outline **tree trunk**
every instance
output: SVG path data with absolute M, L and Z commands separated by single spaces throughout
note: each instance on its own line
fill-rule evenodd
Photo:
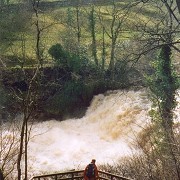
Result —
M 105 56 L 106 56 L 105 52 L 106 54 L 105 49 L 105 29 L 103 26 L 103 37 L 102 50 L 102 68 L 101 66 L 102 71 L 104 71 L 105 65 Z
M 92 55 L 93 55 L 96 66 L 98 66 L 97 50 L 96 41 L 95 25 L 94 8 L 94 7 L 92 7 L 92 8 L 89 19 L 90 21 L 91 34 L 92 40 Z
M 177 5 L 179 13 L 180 15 L 180 0 L 176 0 Z
M 25 119 L 24 117 L 21 129 L 20 140 L 20 146 L 17 162 L 17 166 L 18 176 L 18 180 L 21 180 L 22 173 L 21 172 L 21 163 L 23 151 L 24 145 L 24 135 L 25 125 L 26 121 L 25 123 Z
M 114 80 L 115 72 L 115 61 L 114 63 L 115 57 L 115 53 L 116 39 L 115 40 L 112 36 L 111 50 L 111 54 L 110 59 L 109 69 L 111 74 L 111 79 Z
M 175 99 L 176 88 L 175 81 L 173 77 L 171 66 L 171 57 L 170 59 L 171 53 L 171 49 L 168 45 L 164 45 L 162 48 L 161 53 L 161 65 L 160 70 L 161 68 L 162 78 L 163 84 L 161 84 L 162 88 L 162 94 L 161 110 L 162 126 L 164 130 L 164 138 L 165 152 L 167 153 L 167 157 L 171 157 L 169 159 L 170 165 L 173 165 L 173 169 L 176 169 L 177 176 L 180 180 L 180 169 L 176 155 L 177 153 L 178 155 L 178 149 L 175 145 L 175 140 L 173 130 L 173 111 Z
M 25 174 L 24 179 L 27 180 L 28 178 L 28 162 L 27 164 L 28 157 L 28 153 L 27 155 L 28 151 L 27 153 L 28 138 L 28 122 L 27 124 L 28 118 L 25 122 L 25 138 L 24 142 L 25 152 Z
M 76 9 L 76 14 L 77 28 L 77 35 L 78 47 L 80 45 L 81 31 L 80 25 L 79 12 L 80 14 L 79 6 L 77 6 Z

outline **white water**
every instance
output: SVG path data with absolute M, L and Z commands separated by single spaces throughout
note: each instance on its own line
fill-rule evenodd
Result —
M 95 96 L 85 116 L 80 119 L 71 119 L 64 121 L 60 121 L 52 120 L 34 125 L 32 135 L 43 133 L 32 138 L 29 144 L 29 163 L 32 169 L 29 171 L 33 171 L 36 174 L 40 174 L 49 172 L 53 172 L 71 169 L 81 169 L 94 158 L 97 160 L 97 164 L 108 163 L 112 164 L 117 161 L 120 157 L 131 154 L 132 150 L 129 146 L 129 142 L 134 138 L 134 134 L 142 128 L 138 126 L 143 126 L 148 120 L 147 114 L 150 107 L 145 91 L 136 91 L 138 92 L 130 91 L 114 91 L 103 96 L 102 94 Z
M 139 91 L 116 91 L 108 92 L 104 95 L 102 94 L 95 96 L 84 117 L 80 119 L 71 119 L 64 121 L 51 120 L 34 124 L 31 131 L 31 138 L 28 147 L 28 172 L 30 176 L 57 172 L 73 169 L 81 169 L 94 158 L 97 160 L 97 165 L 109 162 L 107 163 L 113 164 L 117 162 L 119 158 L 127 155 L 131 155 L 132 151 L 131 143 L 138 133 L 145 125 L 149 121 L 148 112 L 151 106 L 144 89 Z M 176 121 L 180 122 L 180 103 L 176 110 Z M 178 102 L 180 102 L 180 96 L 178 96 Z M 12 135 L 7 137 L 11 140 Z

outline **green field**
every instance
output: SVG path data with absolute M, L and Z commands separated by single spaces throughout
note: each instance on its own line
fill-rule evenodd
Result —
M 14 40 L 8 39 L 12 42 L 8 47 L 6 43 L 2 45 L 2 50 L 1 54 L 11 56 L 15 56 L 22 57 L 24 52 L 27 59 L 35 59 L 35 55 L 36 53 L 35 49 L 37 38 L 37 34 L 36 23 L 39 22 L 40 36 L 40 44 L 43 56 L 47 60 L 51 58 L 48 55 L 48 49 L 53 45 L 59 43 L 70 48 L 75 44 L 77 44 L 77 34 L 76 7 L 71 6 L 67 7 L 49 8 L 41 11 L 41 6 L 39 9 L 37 18 L 34 11 L 26 12 L 22 11 L 14 12 L 6 14 L 10 21 L 19 21 L 12 24 L 17 27 L 16 28 L 15 32 L 13 32 L 16 37 Z M 111 43 L 111 28 L 113 16 L 113 7 L 115 12 L 116 10 L 117 16 L 114 22 L 114 32 L 117 27 L 119 22 L 121 23 L 117 40 L 119 44 L 130 41 L 139 33 L 136 28 L 137 21 L 141 22 L 147 22 L 151 18 L 154 22 L 157 17 L 156 9 L 150 8 L 145 8 L 139 12 L 140 6 L 136 6 L 132 8 L 127 12 L 125 8 L 128 3 L 124 2 L 119 2 L 114 8 L 112 5 L 104 6 L 95 6 L 95 10 L 94 14 L 95 18 L 95 32 L 97 48 L 99 59 L 101 58 L 103 31 L 103 25 L 107 32 L 104 34 L 105 40 L 107 58 L 109 58 Z M 91 56 L 91 43 L 92 45 L 91 31 L 89 27 L 89 16 L 92 6 L 83 6 L 79 5 L 79 26 L 81 30 L 80 46 L 86 48 L 89 56 Z M 153 25 L 153 21 L 149 21 L 148 26 Z M 23 51 L 22 42 L 25 46 L 25 49 Z M 29 18 L 26 18 L 27 14 Z

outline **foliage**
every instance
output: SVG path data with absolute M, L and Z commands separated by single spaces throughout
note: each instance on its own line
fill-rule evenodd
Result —
M 67 62 L 68 57 L 69 59 L 69 55 L 68 53 L 64 51 L 63 46 L 62 48 L 61 44 L 58 43 L 58 44 L 51 46 L 51 47 L 48 51 L 48 52 L 52 57 L 56 64 L 60 65 L 61 64 L 66 64 Z
M 172 94 L 179 88 L 178 80 L 177 82 L 177 76 L 172 72 L 171 71 L 172 68 L 171 59 L 169 59 L 171 55 L 171 50 L 169 46 L 163 46 L 160 52 L 159 59 L 159 64 L 157 64 L 157 68 L 156 75 L 157 78 L 155 84 L 156 82 L 157 94 L 159 98 L 160 96 L 162 101 L 163 99 L 167 100 L 168 99 L 167 95 Z M 162 93 L 159 93 L 160 92 Z
M 11 11 L 7 9 L 3 10 L 0 11 L 0 27 L 1 25 L 0 34 L 0 42 L 2 42 L 1 45 L 2 47 L 7 48 L 12 45 L 13 45 L 13 43 L 20 40 L 20 34 L 26 32 L 28 28 L 27 27 L 31 19 L 31 13 L 27 11 L 26 10 L 25 6 L 21 7 L 19 4 L 19 7 L 15 10 L 17 11 Z
M 63 87 L 63 89 L 55 94 L 54 96 L 49 98 L 47 102 L 46 109 L 46 111 L 50 114 L 52 114 L 60 116 L 68 115 L 71 116 L 75 115 L 77 112 L 82 111 L 83 111 L 85 107 L 89 105 L 90 99 L 92 98 L 93 94 L 93 93 L 89 87 L 85 85 L 82 81 L 76 81 L 70 80 L 72 81 L 67 81 Z
M 48 52 L 52 57 L 56 64 L 57 65 L 66 68 L 66 70 L 72 72 L 79 73 L 82 69 L 84 67 L 88 64 L 88 60 L 85 56 L 83 49 L 79 49 L 83 51 L 81 51 L 77 54 L 71 53 L 65 50 L 64 49 L 61 44 L 56 44 L 51 47 Z
M 178 178 L 176 178 L 176 174 L 172 171 L 170 169 L 166 168 L 163 169 L 164 161 L 163 163 L 163 158 L 161 154 L 157 152 L 153 153 L 149 152 L 144 152 L 146 153 L 140 152 L 143 153 L 139 155 L 137 154 L 132 154 L 131 156 L 127 157 L 120 158 L 118 162 L 111 165 L 112 164 L 105 164 L 98 167 L 103 171 L 107 172 L 121 176 L 131 179 L 135 179 L 142 180 L 146 179 L 147 180 L 165 180 L 169 179 L 170 180 L 173 176 L 173 180 L 178 180 Z M 139 147 L 138 151 L 139 150 L 144 150 Z M 151 143 L 152 147 L 150 148 L 153 148 L 153 146 Z
M 170 57 L 171 57 L 171 50 L 169 46 L 163 46 L 161 49 L 157 60 L 153 62 L 154 72 L 155 73 L 151 76 L 147 77 L 149 87 L 156 98 L 157 99 L 159 99 L 158 104 L 159 108 L 162 109 L 168 107 L 172 110 L 175 106 L 176 105 L 174 96 L 176 91 L 179 87 L 180 83 L 179 85 L 178 79 L 175 73 L 175 72 L 172 71 L 172 65 Z
M 171 49 L 168 45 L 164 45 L 161 49 L 159 55 L 157 59 L 153 65 L 155 69 L 154 74 L 150 77 L 148 77 L 148 81 L 149 85 L 152 95 L 153 106 L 151 112 L 150 110 L 150 114 L 152 121 L 154 132 L 151 134 L 154 148 L 157 152 L 161 154 L 162 167 L 166 172 L 166 168 L 170 169 L 175 172 L 175 177 L 179 177 L 179 168 L 177 163 L 178 159 L 178 155 L 177 155 L 179 151 L 176 145 L 174 132 L 173 111 L 176 105 L 176 101 L 175 97 L 176 91 L 179 87 L 179 84 L 177 80 L 177 76 L 173 73 L 171 59 Z
M 122 60 L 118 60 L 117 62 L 116 60 L 115 67 L 115 80 L 124 84 L 128 84 L 129 83 L 128 76 L 128 63 L 126 61 Z
M 27 151 L 27 136 L 28 132 L 27 123 L 31 115 L 35 112 L 35 108 L 40 101 L 46 104 L 46 111 L 58 116 L 71 114 L 73 116 L 89 105 L 90 101 L 94 94 L 103 93 L 109 89 L 114 89 L 122 87 L 127 87 L 128 81 L 128 65 L 127 61 L 116 60 L 115 50 L 122 39 L 122 34 L 128 34 L 128 40 L 130 37 L 130 28 L 134 33 L 133 25 L 129 22 L 135 22 L 134 14 L 140 14 L 135 7 L 132 13 L 124 0 L 124 6 L 118 6 L 113 0 L 114 6 L 114 11 L 109 11 L 109 7 L 98 8 L 102 23 L 95 23 L 99 20 L 94 16 L 95 10 L 91 9 L 90 21 L 91 34 L 86 30 L 87 23 L 82 27 L 81 35 L 85 39 L 77 41 L 77 27 L 74 8 L 67 8 L 66 25 L 57 26 L 57 20 L 52 23 L 52 18 L 48 12 L 42 13 L 41 9 L 33 8 L 36 12 L 32 24 L 29 23 L 31 19 L 31 12 L 21 7 L 15 10 L 18 6 L 12 11 L 0 11 L 0 23 L 1 27 L 0 34 L 0 39 L 3 45 L 12 50 L 17 44 L 21 44 L 22 50 L 22 58 L 18 56 L 17 60 L 24 62 L 27 48 L 25 44 L 31 44 L 33 34 L 29 30 L 33 23 L 36 32 L 36 45 L 35 54 L 39 55 L 38 60 L 42 60 L 41 51 L 48 50 L 43 47 L 40 40 L 43 37 L 41 33 L 50 37 L 46 43 L 51 47 L 48 52 L 52 57 L 56 65 L 53 70 L 53 73 L 51 81 L 44 76 L 45 82 L 51 83 L 47 92 L 44 88 L 43 80 L 39 76 L 44 73 L 42 68 L 40 74 L 37 73 L 39 69 L 32 68 L 31 77 L 24 77 L 30 80 L 28 92 L 25 93 L 16 88 L 9 87 L 17 97 L 22 100 L 20 108 L 24 115 L 21 138 L 21 150 L 18 157 L 20 163 L 23 153 L 23 148 L 24 144 Z M 170 58 L 171 51 L 168 46 L 163 46 L 160 53 L 158 60 L 155 64 L 155 74 L 149 80 L 149 85 L 154 97 L 156 107 L 151 111 L 151 115 L 156 125 L 154 129 L 154 134 L 158 135 L 158 139 L 153 139 L 153 146 L 150 147 L 150 152 L 144 156 L 133 159 L 134 166 L 130 162 L 128 172 L 133 172 L 132 177 L 138 179 L 142 178 L 151 179 L 162 179 L 162 174 L 172 165 L 169 159 L 168 153 L 164 153 L 166 148 L 162 130 L 163 119 L 167 119 L 170 125 L 172 121 L 172 111 L 175 106 L 175 92 L 179 85 L 176 78 L 171 70 L 171 62 Z M 97 68 L 102 43 L 102 25 L 108 41 L 103 45 L 104 52 L 107 46 L 107 52 L 112 49 L 110 53 L 106 56 L 110 61 L 103 61 L 107 63 L 105 69 L 110 62 L 112 67 L 108 69 L 112 72 L 107 72 L 104 77 L 104 64 L 103 71 Z M 3 106 L 11 102 L 12 107 L 18 108 L 19 101 L 14 100 L 14 96 L 4 93 L 4 90 L 0 90 L 2 94 L 1 102 Z M 95 62 L 89 60 L 86 47 L 92 48 Z M 141 18 L 147 24 L 146 15 L 153 15 L 152 19 L 156 18 L 156 22 L 158 22 L 157 14 L 151 11 L 146 11 L 145 19 Z M 64 27 L 63 42 L 59 42 L 57 35 Z M 43 30 L 50 28 L 54 30 L 56 35 L 51 38 L 51 33 Z M 87 22 L 88 15 L 83 11 L 84 18 Z M 28 34 L 27 39 L 21 39 L 23 34 Z M 152 148 L 156 148 L 157 154 L 153 155 Z M 42 21 L 46 18 L 49 20 L 48 25 Z M 127 47 L 124 51 L 129 51 L 130 54 L 134 54 Z M 113 73 L 112 81 L 107 75 Z M 58 66 L 58 70 L 63 69 L 63 73 L 56 72 Z M 90 43 L 90 36 L 93 38 L 92 43 Z M 32 55 L 34 51 L 31 48 L 30 54 Z M 125 7 L 127 7 L 127 13 L 125 13 Z M 167 160 L 169 166 L 165 166 Z M 19 165 L 20 174 L 21 176 L 21 169 Z M 162 155 L 158 158 L 158 153 Z M 108 11 L 103 12 L 104 8 Z M 170 177 L 168 173 L 167 180 Z M 54 22 L 56 26 L 52 26 Z M 126 15 L 131 14 L 131 17 Z M 47 62 L 49 62 L 48 55 Z M 52 88 L 55 83 L 54 89 Z M 143 34 L 147 35 L 147 32 Z
M 2 87 L 2 84 L 0 87 L 0 92 L 1 96 L 0 101 L 0 105 L 1 107 L 6 103 L 7 99 L 7 94 Z
M 0 91 L 1 95 L 0 102 L 0 114 L 4 120 L 8 119 L 13 118 L 17 115 L 20 109 L 19 103 L 18 99 L 15 98 L 15 95 L 14 97 L 11 91 L 10 91 L 1 84 Z

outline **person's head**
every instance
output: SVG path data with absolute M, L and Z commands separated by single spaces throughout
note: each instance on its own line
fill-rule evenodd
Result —
M 91 163 L 95 164 L 96 160 L 94 159 L 92 159 Z

